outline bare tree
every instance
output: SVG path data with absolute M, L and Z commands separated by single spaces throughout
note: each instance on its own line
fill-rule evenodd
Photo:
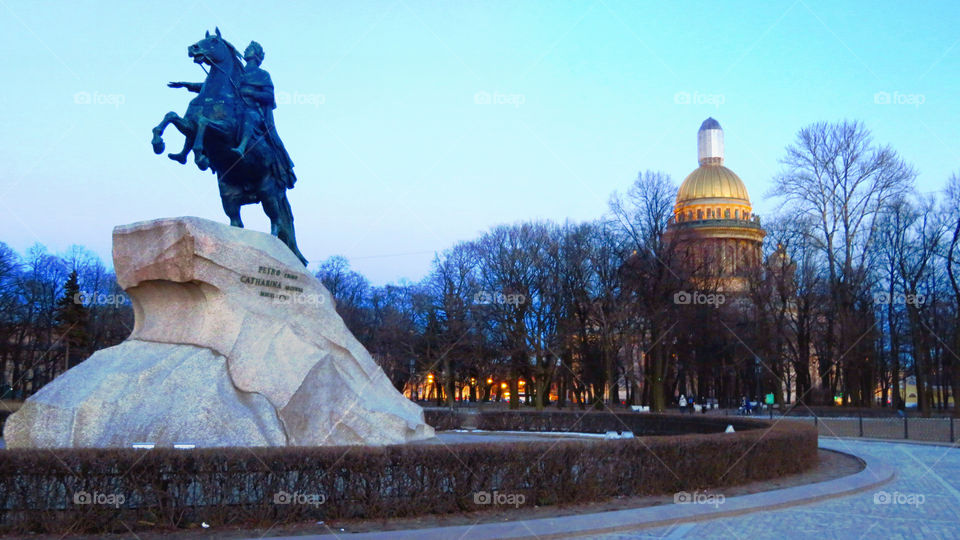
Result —
M 614 193 L 609 204 L 613 221 L 625 238 L 624 245 L 629 247 L 629 258 L 624 269 L 625 286 L 630 292 L 625 295 L 633 308 L 632 323 L 639 340 L 638 345 L 644 353 L 646 383 L 650 391 L 649 395 L 651 410 L 662 411 L 666 406 L 666 382 L 670 360 L 671 331 L 677 324 L 673 297 L 683 282 L 674 259 L 675 247 L 664 236 L 671 216 L 677 188 L 665 173 L 648 171 L 639 174 L 624 198 Z
M 561 285 L 556 305 L 565 307 L 562 320 L 565 346 L 571 359 L 577 360 L 563 364 L 565 385 L 584 390 L 596 407 L 604 397 L 609 404 L 619 403 L 620 379 L 633 381 L 634 378 L 622 363 L 627 307 L 622 291 L 622 267 L 625 259 L 624 238 L 615 223 L 598 221 L 574 225 L 569 223 L 563 229 L 560 244 L 561 265 L 558 275 Z M 582 396 L 577 399 L 582 407 L 585 401 Z M 632 396 L 633 388 L 628 388 L 628 395 Z
M 948 246 L 945 256 L 945 264 L 953 294 L 954 314 L 953 335 L 948 356 L 951 368 L 952 390 L 954 400 L 953 415 L 960 418 L 960 355 L 960 311 L 960 265 L 960 221 L 960 174 L 955 173 L 949 178 L 946 193 L 947 197 L 944 204 L 943 213 L 947 217 L 948 239 Z
M 315 275 L 323 284 L 332 295 L 336 305 L 336 310 L 347 326 L 362 343 L 369 343 L 371 337 L 370 333 L 371 329 L 368 306 L 370 290 L 370 285 L 365 277 L 351 269 L 348 260 L 341 256 L 332 256 L 323 262 Z
M 437 361 L 441 368 L 441 379 L 448 406 L 453 406 L 459 371 L 471 371 L 470 365 L 476 357 L 479 328 L 471 314 L 476 307 L 475 302 L 480 289 L 475 245 L 461 242 L 434 259 L 434 270 L 425 282 L 433 300 L 440 330 L 439 348 Z M 477 373 L 473 370 L 471 386 L 471 393 L 475 395 Z
M 510 409 L 519 408 L 519 381 L 524 375 L 530 381 L 531 356 L 536 363 L 546 360 L 535 356 L 539 351 L 531 348 L 531 324 L 535 322 L 537 309 L 532 300 L 542 293 L 543 276 L 539 266 L 545 259 L 545 251 L 549 249 L 550 236 L 547 223 L 524 223 L 513 226 L 500 226 L 483 235 L 476 243 L 479 263 L 479 276 L 481 285 L 488 301 L 488 313 L 497 328 L 501 341 L 501 351 L 509 360 L 509 371 L 507 376 L 510 394 Z
M 927 278 L 934 269 L 935 258 L 943 233 L 942 223 L 935 214 L 933 199 L 923 198 L 915 205 L 905 202 L 898 205 L 895 211 L 904 213 L 902 221 L 907 228 L 906 239 L 902 246 L 903 252 L 897 259 L 904 292 L 902 299 L 910 322 L 913 347 L 914 370 L 917 381 L 918 406 L 925 417 L 930 415 L 931 394 L 928 387 L 932 369 L 931 351 L 935 337 L 932 332 L 929 315 L 930 305 L 927 301 L 927 296 L 932 300 L 932 295 L 925 295 L 922 286 Z M 890 302 L 898 302 L 900 298 L 890 298 Z
M 786 199 L 796 214 L 812 221 L 818 248 L 824 253 L 831 312 L 826 314 L 826 325 L 823 346 L 818 356 L 824 387 L 833 390 L 844 367 L 839 364 L 864 335 L 864 328 L 854 323 L 860 319 L 855 305 L 866 284 L 865 266 L 871 245 L 875 240 L 880 211 L 910 188 L 916 175 L 914 169 L 906 163 L 888 146 L 875 146 L 868 130 L 859 122 L 844 121 L 836 123 L 817 123 L 801 129 L 794 144 L 787 147 L 785 156 L 781 161 L 784 170 L 776 178 L 773 193 Z

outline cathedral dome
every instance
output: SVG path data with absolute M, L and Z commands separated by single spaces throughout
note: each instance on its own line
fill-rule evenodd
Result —
M 676 200 L 677 204 L 694 201 L 700 199 L 734 199 L 749 205 L 750 203 L 747 191 L 743 181 L 732 171 L 723 165 L 703 165 L 691 173 L 683 182 L 678 192 Z
M 708 220 L 749 220 L 752 215 L 752 208 L 746 188 L 742 180 L 731 170 L 724 166 L 724 142 L 723 129 L 715 119 L 707 118 L 698 131 L 698 157 L 699 167 L 686 177 L 678 192 L 674 209 L 675 222 L 690 222 Z

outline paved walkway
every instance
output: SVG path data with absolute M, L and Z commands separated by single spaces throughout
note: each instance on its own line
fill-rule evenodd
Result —
M 796 507 L 637 531 L 579 537 L 606 540 L 687 539 L 818 539 L 960 539 L 960 449 L 940 446 L 884 442 L 871 442 L 831 439 L 821 439 L 821 446 L 860 455 L 872 456 L 893 466 L 897 471 L 897 478 L 877 489 L 849 496 Z

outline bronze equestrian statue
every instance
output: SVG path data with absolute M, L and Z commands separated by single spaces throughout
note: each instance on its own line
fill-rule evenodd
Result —
M 189 152 L 194 152 L 194 161 L 200 170 L 212 169 L 217 175 L 222 206 L 232 225 L 243 228 L 239 210 L 242 205 L 260 203 L 271 222 L 271 233 L 285 243 L 306 267 L 307 262 L 297 247 L 291 209 L 285 192 L 295 185 L 294 166 L 276 131 L 272 110 L 276 107 L 273 84 L 268 73 L 260 67 L 264 57 L 263 49 L 257 42 L 251 42 L 244 54 L 245 64 L 241 62 L 239 52 L 215 30 L 214 36 L 207 32 L 204 39 L 188 47 L 188 54 L 197 63 L 211 67 L 204 83 L 172 82 L 167 85 L 172 88 L 184 88 L 198 95 L 190 101 L 184 117 L 170 111 L 153 130 L 152 146 L 156 154 L 163 153 L 165 146 L 162 135 L 167 125 L 172 124 L 185 136 L 185 144 L 181 152 L 167 155 L 171 159 L 185 165 Z

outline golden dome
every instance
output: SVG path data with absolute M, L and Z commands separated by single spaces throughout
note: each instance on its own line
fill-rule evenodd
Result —
M 676 201 L 678 205 L 704 199 L 733 199 L 750 204 L 746 188 L 743 182 L 734 172 L 722 165 L 703 165 L 692 172 L 683 182 L 678 192 Z

